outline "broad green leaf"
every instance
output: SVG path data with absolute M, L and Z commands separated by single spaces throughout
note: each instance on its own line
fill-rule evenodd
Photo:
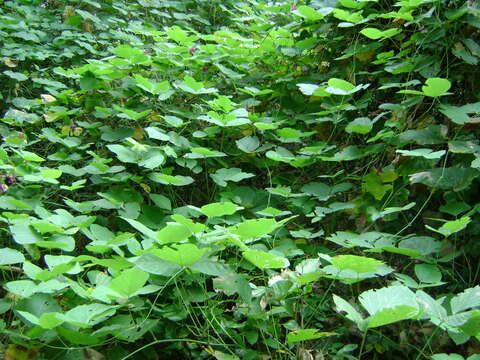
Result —
M 39 241 L 43 240 L 40 234 L 33 229 L 27 224 L 17 224 L 13 225 L 10 225 L 9 230 L 12 235 L 15 242 L 19 244 L 33 244 Z
M 318 85 L 302 83 L 298 83 L 297 86 L 301 92 L 305 95 L 310 96 L 314 94 L 314 93 L 319 87 Z
M 15 72 L 8 70 L 2 72 L 4 74 L 12 79 L 13 79 L 20 82 L 28 80 L 28 77 L 23 74 L 18 72 Z
M 423 157 L 427 159 L 440 159 L 446 152 L 445 150 L 435 151 L 434 151 L 430 149 L 423 148 L 419 148 L 421 149 L 409 150 L 396 150 L 396 152 L 404 156 L 421 157 Z
M 160 249 L 156 249 L 149 251 L 154 255 L 164 260 L 175 264 L 181 266 L 188 266 L 193 264 L 202 258 L 203 254 L 209 249 L 204 248 L 200 249 L 196 245 L 192 244 L 182 244 L 178 245 L 174 245 L 171 247 L 166 246 Z
M 146 91 L 154 95 L 157 95 L 161 93 L 165 93 L 170 90 L 170 85 L 168 81 L 163 81 L 159 83 L 156 82 L 146 78 L 138 74 L 133 75 L 137 85 L 137 86 Z
M 135 121 L 137 121 L 146 116 L 150 114 L 152 110 L 147 110 L 139 112 L 130 109 L 124 108 L 114 104 L 112 107 L 120 113 L 116 116 L 123 118 Z
M 156 237 L 162 244 L 175 243 L 181 242 L 187 239 L 192 233 L 189 228 L 188 228 L 182 224 L 176 223 L 167 223 L 167 225 L 157 233 Z
M 304 18 L 311 21 L 315 21 L 320 20 L 324 18 L 323 14 L 308 6 L 302 5 L 301 5 L 297 7 L 297 8 L 294 12 L 295 14 Z
M 16 250 L 9 248 L 1 248 L 0 251 L 0 265 L 8 265 L 12 264 L 21 263 L 25 261 L 25 259 L 24 255 L 20 252 Z
M 254 136 L 246 136 L 236 141 L 237 147 L 241 150 L 245 152 L 250 153 L 255 152 L 256 149 L 260 146 L 260 142 L 258 138 Z
M 122 219 L 129 223 L 130 225 L 147 237 L 153 239 L 157 239 L 157 233 L 153 231 L 146 226 L 140 222 L 136 220 L 124 217 Z
M 433 238 L 429 237 L 425 237 L 413 236 L 414 237 L 409 237 L 401 241 L 398 245 L 398 249 L 403 249 L 409 251 L 406 255 L 410 256 L 417 257 L 421 255 L 429 255 L 440 251 L 442 244 L 438 241 Z
M 371 173 L 363 176 L 362 189 L 371 194 L 376 200 L 380 200 L 393 188 L 391 184 L 383 184 L 380 177 L 376 173 Z
M 216 184 L 223 187 L 227 186 L 227 182 L 239 182 L 245 179 L 250 178 L 255 176 L 254 174 L 250 173 L 243 172 L 240 168 L 221 168 L 214 173 L 210 175 Z
M 64 321 L 76 326 L 83 328 L 90 327 L 105 320 L 111 316 L 116 312 L 116 306 L 97 303 L 91 303 L 89 304 L 79 305 L 66 312 L 63 317 Z
M 178 43 L 185 46 L 190 46 L 194 41 L 198 39 L 198 37 L 194 35 L 188 35 L 188 32 L 177 26 L 172 26 L 167 29 L 166 32 L 168 36 Z
M 452 299 L 450 303 L 453 314 L 459 313 L 467 310 L 473 308 L 480 307 L 480 286 L 474 286 L 476 287 L 466 289 L 462 293 L 458 294 L 454 297 Z
M 385 39 L 395 36 L 400 33 L 402 32 L 402 30 L 398 28 L 394 28 L 383 31 L 380 30 L 375 28 L 366 28 L 362 30 L 361 29 L 360 33 L 365 36 L 372 40 Z
M 346 318 L 356 323 L 360 330 L 364 332 L 367 328 L 367 320 L 363 318 L 361 314 L 348 302 L 342 298 L 334 294 L 333 293 L 333 298 L 336 308 L 336 312 L 346 312 Z
M 25 151 L 21 151 L 20 154 L 24 160 L 29 161 L 38 162 L 42 162 L 46 160 L 34 153 L 27 151 L 23 150 Z
M 379 310 L 379 311 L 369 318 L 368 327 L 373 328 L 381 326 L 386 325 L 399 321 L 414 318 L 418 314 L 418 310 L 416 307 L 405 305 L 396 305 L 396 306 L 386 309 Z
M 452 167 L 450 168 L 439 168 L 431 169 L 417 173 L 412 174 L 409 176 L 411 184 L 421 183 L 429 187 L 443 189 L 452 189 L 455 191 L 459 191 L 467 188 L 474 179 L 477 178 L 480 173 L 477 169 L 460 167 L 456 168 Z
M 192 183 L 194 181 L 191 177 L 178 175 L 174 176 L 161 173 L 151 173 L 148 177 L 153 181 L 159 183 L 167 185 L 182 186 L 188 185 Z
M 443 104 L 439 107 L 439 111 L 442 113 L 455 123 L 461 125 L 465 124 L 471 121 L 471 119 L 465 111 L 462 111 L 461 107 L 457 107 L 449 105 Z
M 380 265 L 381 266 L 385 264 L 383 262 L 375 259 L 361 256 L 349 255 L 339 255 L 331 258 L 332 264 L 341 270 L 352 270 L 358 273 L 373 272 L 377 271 Z
M 359 296 L 359 300 L 362 305 L 368 312 L 371 315 L 368 321 L 368 327 L 371 328 L 389 324 L 402 320 L 414 318 L 418 313 L 419 307 L 414 294 L 409 288 L 399 285 L 393 285 L 395 286 L 386 287 L 376 290 L 369 290 L 363 293 Z
M 238 235 L 243 240 L 256 239 L 268 234 L 273 231 L 279 227 L 279 225 L 275 219 L 270 219 L 264 218 L 262 219 L 252 219 L 246 220 L 236 226 L 231 232 L 232 233 Z
M 466 228 L 467 225 L 471 222 L 471 218 L 468 216 L 463 216 L 462 218 L 445 222 L 440 228 L 436 229 L 428 225 L 426 225 L 427 228 L 431 230 L 439 233 L 447 237 L 462 230 Z
M 328 87 L 324 90 L 328 93 L 336 95 L 349 95 L 357 92 L 370 86 L 367 84 L 363 84 L 356 86 L 345 80 L 337 78 L 330 78 L 328 81 Z
M 41 233 L 59 233 L 61 234 L 65 232 L 63 228 L 59 226 L 46 222 L 37 222 L 31 224 L 33 228 Z
M 173 214 L 175 215 L 171 215 L 171 218 L 178 223 L 182 224 L 183 225 L 188 228 L 191 232 L 195 234 L 203 232 L 206 228 L 207 227 L 203 224 L 199 222 L 194 222 L 194 221 L 179 214 Z
M 214 157 L 222 157 L 226 156 L 226 154 L 222 152 L 213 150 L 203 147 L 196 147 L 189 149 L 192 151 L 191 152 L 184 155 L 184 157 L 191 159 L 198 159 Z
M 79 331 L 78 329 L 74 330 L 61 326 L 56 328 L 56 330 L 61 337 L 71 343 L 76 344 L 88 346 L 93 346 L 98 344 L 102 342 L 102 338 L 95 336 L 90 335 L 87 331 Z
M 422 88 L 423 93 L 427 96 L 432 97 L 437 97 L 447 95 L 449 94 L 448 91 L 450 89 L 451 85 L 450 81 L 446 79 L 440 78 L 428 78 L 425 83 L 425 84 Z
M 244 208 L 242 207 L 230 202 L 219 202 L 217 203 L 212 203 L 201 207 L 200 210 L 203 214 L 209 217 L 219 217 L 227 215 L 231 215 L 240 210 Z
M 186 75 L 188 76 L 185 76 L 183 81 L 181 82 L 176 83 L 176 86 L 182 90 L 189 93 L 194 94 L 203 94 L 216 93 L 218 90 L 215 88 L 205 88 L 204 84 L 202 82 L 196 81 L 193 77 Z
M 133 261 L 138 269 L 151 274 L 169 277 L 181 271 L 181 267 L 173 263 L 162 259 L 150 253 L 144 253 Z
M 42 177 L 51 179 L 55 179 L 59 178 L 62 174 L 62 171 L 61 171 L 57 169 L 45 169 L 40 172 Z
M 100 81 L 96 78 L 95 74 L 89 71 L 88 71 L 81 77 L 80 82 L 80 88 L 85 91 L 92 91 L 96 89 L 100 85 Z
M 439 354 L 434 354 L 431 359 L 434 360 L 464 360 L 464 357 L 458 354 L 456 354 L 452 353 L 452 354 L 441 353 Z
M 123 162 L 132 163 L 138 163 L 140 159 L 140 153 L 137 151 L 135 151 L 129 147 L 117 144 L 112 144 L 106 146 L 109 150 L 116 154 L 118 159 Z
M 470 317 L 467 322 L 463 324 L 460 328 L 464 333 L 470 336 L 474 336 L 477 337 L 480 333 L 480 310 L 474 310 L 470 312 Z
M 36 293 L 37 292 L 37 288 L 36 283 L 30 280 L 17 280 L 15 281 L 11 281 L 6 283 L 5 286 L 6 290 L 18 296 L 23 297 L 28 297 Z
M 133 268 L 122 271 L 120 275 L 116 277 L 110 282 L 109 287 L 111 289 L 122 295 L 129 297 L 142 288 L 145 284 L 149 278 L 149 274 L 145 272 Z
M 372 129 L 373 128 L 373 124 L 371 120 L 370 119 L 365 117 L 361 117 L 354 120 L 347 125 L 345 129 L 347 133 L 352 133 L 365 134 L 369 133 Z
M 438 283 L 440 282 L 442 278 L 442 274 L 439 269 L 436 265 L 428 264 L 416 264 L 414 270 L 417 277 L 420 281 L 420 282 L 430 284 Z
M 243 253 L 243 257 L 250 262 L 262 270 L 267 269 L 273 269 L 284 268 L 288 267 L 290 263 L 289 263 L 288 259 L 274 254 L 263 251 L 257 250 L 249 250 L 244 252 Z
M 344 93 L 345 94 L 351 91 L 355 88 L 355 85 L 354 85 L 349 82 L 342 79 L 336 78 L 332 78 L 328 80 L 328 83 L 329 87 L 343 91 Z
M 304 185 L 301 189 L 302 192 L 315 197 L 319 199 L 317 200 L 323 201 L 328 200 L 332 195 L 332 188 L 326 184 L 322 182 L 314 182 Z
M 287 336 L 287 342 L 290 343 L 294 343 L 311 340 L 326 337 L 337 335 L 336 333 L 332 332 L 322 332 L 317 329 L 300 329 L 302 330 L 298 330 L 291 332 L 289 332 Z
M 63 323 L 64 321 L 61 317 L 60 313 L 51 312 L 49 313 L 43 313 L 41 317 L 38 319 L 38 323 L 42 328 L 47 329 L 51 329 L 55 328 Z

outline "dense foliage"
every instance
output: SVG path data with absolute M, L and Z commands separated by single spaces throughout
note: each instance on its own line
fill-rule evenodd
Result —
M 480 360 L 480 205 L 479 186 L 480 164 L 480 10 L 476 0 L 313 0 L 309 1 L 213 0 L 0 0 L 0 137 L 0 228 L 2 235 L 0 247 L 0 339 L 5 359 L 121 359 L 389 359 Z

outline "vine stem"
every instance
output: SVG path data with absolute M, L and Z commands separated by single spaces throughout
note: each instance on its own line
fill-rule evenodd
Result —
M 363 350 L 365 345 L 367 332 L 368 332 L 368 330 L 367 328 L 363 335 L 362 340 L 359 351 L 358 360 L 361 360 L 361 358 L 363 354 Z

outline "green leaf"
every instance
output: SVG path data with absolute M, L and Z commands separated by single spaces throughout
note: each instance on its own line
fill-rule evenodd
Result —
M 306 19 L 312 21 L 316 21 L 320 20 L 324 18 L 323 14 L 308 6 L 302 5 L 300 5 L 293 13 Z
M 348 302 L 342 298 L 334 294 L 333 295 L 333 299 L 336 306 L 336 312 L 346 312 L 346 318 L 356 323 L 360 330 L 365 331 L 368 325 L 366 319 L 363 319 L 362 315 Z
M 182 244 L 178 245 L 175 245 L 171 247 L 164 247 L 160 249 L 156 249 L 149 251 L 154 255 L 164 260 L 178 265 L 183 267 L 191 265 L 201 259 L 203 255 L 208 249 L 204 248 L 200 250 L 195 244 Z
M 41 176 L 51 179 L 55 179 L 59 178 L 62 174 L 62 171 L 57 169 L 43 169 L 45 170 L 41 170 Z
M 130 109 L 124 108 L 114 104 L 113 108 L 119 112 L 121 113 L 116 116 L 123 118 L 129 119 L 130 120 L 137 121 L 146 116 L 150 114 L 152 110 L 147 109 L 147 110 L 139 112 Z
M 218 170 L 214 173 L 209 175 L 214 181 L 218 185 L 223 187 L 227 186 L 227 182 L 239 182 L 245 179 L 250 178 L 255 176 L 254 174 L 250 173 L 243 172 L 240 168 L 223 168 Z
M 332 332 L 321 332 L 317 329 L 300 329 L 302 330 L 298 330 L 291 332 L 289 332 L 287 336 L 287 342 L 290 343 L 294 343 L 311 340 L 326 337 L 337 335 L 336 333 Z
M 169 277 L 181 271 L 181 267 L 177 265 L 159 258 L 150 253 L 145 253 L 138 257 L 133 260 L 137 268 L 148 273 L 162 276 Z
M 169 91 L 170 89 L 170 85 L 168 81 L 163 81 L 159 83 L 156 82 L 146 78 L 138 74 L 133 75 L 137 85 L 137 86 L 146 91 L 154 95 L 157 95 L 161 93 L 165 93 Z M 161 100 L 165 100 L 167 98 L 165 98 Z
M 261 219 L 252 219 L 246 220 L 236 226 L 231 232 L 232 233 L 238 235 L 243 240 L 256 239 L 268 234 L 279 227 L 279 225 L 275 219 L 270 219 L 265 218 Z
M 338 255 L 331 258 L 332 264 L 341 270 L 352 270 L 358 273 L 374 272 L 378 270 L 379 266 L 385 265 L 383 262 L 375 259 L 361 256 L 351 255 Z
M 65 232 L 63 228 L 53 224 L 45 222 L 37 222 L 32 224 L 32 227 L 36 230 L 42 233 L 59 233 L 61 234 Z
M 415 318 L 419 311 L 419 307 L 414 294 L 407 286 L 395 285 L 394 286 L 386 287 L 376 290 L 369 290 L 363 293 L 359 296 L 359 300 L 362 305 L 368 312 L 371 315 L 369 319 L 368 326 L 370 328 L 381 326 L 407 319 Z
M 93 346 L 102 342 L 102 338 L 88 334 L 87 332 L 69 329 L 64 327 L 58 327 L 56 330 L 62 338 L 73 344 L 76 344 L 88 346 Z
M 332 78 L 328 80 L 328 87 L 324 90 L 328 93 L 336 95 L 349 95 L 357 92 L 370 86 L 367 84 L 363 84 L 356 86 L 345 80 L 337 78 Z
M 439 107 L 439 111 L 442 113 L 455 123 L 461 125 L 465 124 L 471 121 L 471 119 L 465 111 L 463 111 L 461 107 L 459 107 L 448 105 L 443 104 Z
M 323 201 L 328 200 L 332 195 L 332 188 L 326 184 L 321 182 L 314 182 L 304 185 L 301 189 L 302 192 L 315 197 L 319 199 L 317 200 Z
M 167 223 L 167 225 L 157 233 L 156 238 L 163 244 L 173 243 L 177 243 L 185 240 L 192 235 L 192 233 L 189 228 L 182 224 L 178 223 Z
M 347 133 L 354 133 L 365 134 L 369 133 L 372 129 L 373 127 L 373 123 L 370 119 L 365 117 L 361 117 L 354 120 L 347 125 L 345 129 Z
M 153 239 L 157 239 L 157 233 L 153 231 L 146 226 L 140 222 L 136 220 L 124 217 L 121 218 L 130 224 L 130 225 L 147 237 Z
M 90 91 L 94 90 L 99 86 L 100 82 L 95 76 L 96 75 L 89 71 L 87 71 L 82 77 L 80 80 L 80 88 L 85 91 Z
M 5 71 L 2 73 L 4 74 L 12 79 L 16 80 L 20 82 L 28 80 L 28 77 L 23 74 L 18 72 L 14 72 L 9 70 Z
M 305 95 L 309 96 L 313 95 L 316 90 L 320 88 L 318 85 L 303 83 L 298 83 L 297 86 L 301 92 Z
M 244 208 L 242 207 L 230 202 L 219 202 L 217 203 L 212 203 L 201 207 L 200 210 L 203 214 L 209 217 L 221 217 L 227 215 L 231 215 L 240 210 Z
M 203 94 L 216 93 L 218 90 L 215 88 L 205 88 L 203 83 L 201 82 L 196 81 L 193 77 L 186 75 L 188 76 L 185 76 L 183 81 L 181 82 L 176 83 L 176 86 L 182 90 L 189 93 L 194 94 Z
M 480 307 L 480 286 L 474 286 L 476 287 L 466 289 L 461 293 L 452 298 L 450 303 L 453 315 L 467 310 L 473 308 Z
M 432 356 L 432 360 L 464 360 L 464 357 L 458 354 L 450 354 L 443 353 L 439 354 L 436 354 Z
M 442 278 L 442 274 L 439 269 L 436 265 L 428 264 L 416 264 L 414 270 L 417 277 L 422 283 L 433 284 L 438 283 L 440 282 Z
M 447 95 L 449 94 L 448 91 L 450 89 L 451 85 L 450 81 L 446 79 L 440 78 L 428 78 L 425 83 L 425 84 L 427 84 L 422 87 L 423 94 L 430 97 L 437 97 Z
M 366 28 L 362 30 L 361 29 L 360 33 L 365 36 L 372 40 L 385 39 L 395 36 L 400 33 L 402 32 L 402 30 L 398 28 L 394 28 L 383 31 L 379 30 L 375 28 Z
M 471 222 L 471 218 L 468 216 L 463 216 L 462 218 L 445 222 L 440 228 L 436 229 L 432 227 L 427 225 L 426 227 L 431 230 L 439 233 L 447 237 L 462 230 L 466 228 L 467 225 Z
M 255 151 L 260 145 L 259 139 L 257 137 L 253 136 L 246 136 L 236 141 L 236 144 L 239 149 L 247 153 L 251 153 Z
M 152 173 L 147 177 L 153 181 L 159 183 L 167 185 L 182 186 L 188 185 L 194 182 L 193 178 L 186 176 L 182 176 L 178 175 L 174 176 L 161 173 L 158 173 L 154 172 L 156 173 Z
M 282 257 L 274 254 L 258 250 L 250 250 L 243 252 L 243 257 L 250 262 L 256 266 L 261 269 L 272 269 L 285 268 L 289 266 L 290 264 L 287 258 Z
M 463 324 L 460 328 L 464 333 L 470 336 L 478 336 L 480 333 L 480 310 L 474 310 L 470 312 L 470 317 L 467 322 Z
M 226 154 L 222 152 L 213 150 L 203 147 L 192 147 L 194 148 L 190 148 L 191 152 L 184 155 L 185 158 L 194 159 L 198 159 L 214 157 L 222 157 L 226 156 Z
M 46 160 L 34 153 L 27 151 L 23 150 L 25 151 L 21 151 L 20 154 L 24 160 L 28 161 L 37 162 L 42 162 Z
M 0 265 L 7 265 L 19 263 L 24 263 L 25 259 L 24 255 L 18 251 L 10 248 L 1 248 L 0 251 Z
M 443 189 L 452 189 L 455 191 L 459 191 L 468 187 L 475 178 L 477 178 L 480 173 L 478 170 L 471 168 L 466 168 L 460 167 L 456 168 L 450 167 L 452 168 L 436 168 L 409 175 L 410 181 L 412 184 L 421 183 L 429 187 Z
M 423 157 L 427 159 L 440 159 L 446 152 L 445 150 L 435 151 L 425 148 L 419 148 L 421 149 L 409 150 L 396 150 L 396 152 L 404 156 L 421 157 Z
M 63 323 L 64 323 L 64 321 L 61 317 L 61 313 L 54 313 L 50 312 L 52 313 L 43 313 L 41 317 L 38 319 L 38 323 L 42 328 L 47 329 L 51 329 L 55 328 Z
M 377 200 L 381 200 L 393 187 L 389 184 L 383 184 L 380 177 L 376 173 L 371 173 L 363 176 L 362 189 L 371 194 Z
M 142 288 L 145 284 L 149 278 L 149 274 L 145 272 L 133 268 L 122 271 L 119 276 L 115 277 L 109 284 L 109 288 L 124 296 L 129 297 Z

